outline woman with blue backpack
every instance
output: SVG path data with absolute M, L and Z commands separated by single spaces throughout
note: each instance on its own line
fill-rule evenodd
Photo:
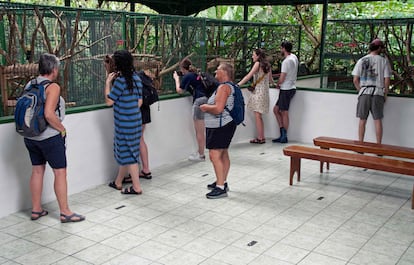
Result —
M 227 182 L 227 178 L 230 167 L 230 161 L 228 149 L 236 129 L 238 121 L 236 122 L 231 113 L 235 108 L 236 104 L 236 90 L 241 91 L 233 82 L 234 78 L 234 69 L 232 65 L 227 63 L 221 63 L 217 68 L 215 77 L 220 83 L 219 87 L 208 100 L 207 103 L 200 106 L 201 111 L 205 112 L 206 140 L 206 148 L 209 149 L 209 156 L 214 168 L 217 180 L 213 183 L 206 186 L 211 191 L 205 195 L 209 199 L 213 199 L 227 197 L 228 186 Z M 244 111 L 244 102 L 242 105 Z
M 32 165 L 32 172 L 30 182 L 31 197 L 32 203 L 31 220 L 37 220 L 49 214 L 48 211 L 42 208 L 41 201 L 43 186 L 43 182 L 47 162 L 52 169 L 55 177 L 54 182 L 54 188 L 60 212 L 60 221 L 63 223 L 85 221 L 85 216 L 75 213 L 71 211 L 68 204 L 67 187 L 67 168 L 66 145 L 66 130 L 62 122 L 65 115 L 65 100 L 60 96 L 61 88 L 55 81 L 58 80 L 60 61 L 54 54 L 45 53 L 40 56 L 39 63 L 39 76 L 26 85 L 25 90 L 28 93 L 32 93 L 32 98 L 35 90 L 41 91 L 38 99 L 42 102 L 42 115 L 33 118 L 43 119 L 46 126 L 39 132 L 35 133 L 36 130 L 25 130 L 27 134 L 20 132 L 24 137 L 24 142 L 29 154 Z M 18 106 L 16 106 L 16 112 L 21 112 Z

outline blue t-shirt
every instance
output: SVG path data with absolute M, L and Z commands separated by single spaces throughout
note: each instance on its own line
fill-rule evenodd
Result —
M 198 79 L 198 75 L 197 74 L 193 72 L 189 72 L 183 76 L 181 82 L 180 87 L 193 95 L 193 101 L 198 98 L 207 96 L 206 95 L 205 90 L 201 80 Z

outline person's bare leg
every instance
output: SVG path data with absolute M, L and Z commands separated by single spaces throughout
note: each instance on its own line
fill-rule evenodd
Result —
M 138 163 L 134 163 L 136 164 L 131 164 L 126 166 L 122 166 L 120 167 L 125 167 L 131 176 L 133 189 L 137 192 L 141 192 L 142 190 L 140 185 L 139 176 L 139 167 Z
M 41 199 L 42 192 L 43 188 L 43 180 L 45 169 L 45 165 L 37 165 L 32 167 L 32 172 L 30 181 L 30 185 L 32 204 L 32 211 L 35 212 L 42 212 Z M 32 215 L 32 217 L 36 217 L 39 215 Z
M 223 164 L 224 178 L 224 183 L 228 182 L 227 181 L 227 178 L 230 167 L 230 160 L 229 156 L 228 149 L 224 149 L 222 153 L 221 158 Z
M 376 120 L 374 120 L 375 127 L 376 131 L 376 140 L 378 144 L 381 144 L 382 140 L 383 132 L 382 120 L 380 119 Z
M 289 125 L 289 115 L 288 111 L 281 111 L 281 114 L 283 122 L 282 121 L 283 126 L 280 127 L 286 128 L 285 129 L 287 132 Z
M 145 125 L 142 125 L 142 134 L 140 142 L 140 154 L 142 165 L 142 170 L 144 173 L 148 173 L 150 172 L 149 165 L 149 159 L 148 150 L 144 137 Z
M 220 186 L 223 186 L 225 181 L 225 167 L 226 167 L 225 163 L 223 163 L 222 157 L 223 149 L 210 149 L 209 152 L 210 159 L 213 165 L 216 177 L 216 184 Z
M 364 141 L 365 129 L 367 120 L 361 119 L 360 118 L 359 125 L 358 135 L 359 137 L 359 141 Z
M 279 106 L 275 105 L 273 109 L 273 112 L 275 116 L 278 123 L 279 127 L 284 127 L 282 116 L 281 112 L 280 111 Z
M 54 188 L 61 214 L 68 216 L 72 215 L 73 213 L 70 209 L 68 204 L 67 189 L 67 169 L 65 168 L 62 168 L 58 169 L 53 169 L 54 175 L 55 175 Z M 71 219 L 74 220 L 78 220 L 82 217 L 76 216 Z
M 119 166 L 118 172 L 114 182 L 117 187 L 122 187 L 122 182 L 128 172 L 128 168 L 125 166 Z
M 194 126 L 196 134 L 196 138 L 198 146 L 198 153 L 202 156 L 204 155 L 205 147 L 205 125 L 204 120 L 199 120 L 195 119 L 194 122 Z
M 258 112 L 254 112 L 255 116 L 256 127 L 257 131 L 257 137 L 259 140 L 263 140 L 265 139 L 264 134 L 264 126 L 262 116 L 262 114 Z

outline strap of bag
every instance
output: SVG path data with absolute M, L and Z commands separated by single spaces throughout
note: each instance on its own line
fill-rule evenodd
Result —
M 266 74 L 265 72 L 263 75 L 254 82 L 253 81 L 252 87 L 254 87 L 263 80 Z

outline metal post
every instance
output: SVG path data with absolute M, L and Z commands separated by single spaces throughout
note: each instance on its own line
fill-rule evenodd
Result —
M 321 36 L 320 54 L 319 71 L 321 77 L 320 78 L 320 87 L 322 88 L 323 81 L 324 77 L 323 75 L 324 63 L 324 56 L 326 32 L 327 22 L 328 2 L 328 0 L 324 0 L 323 7 L 322 27 Z

